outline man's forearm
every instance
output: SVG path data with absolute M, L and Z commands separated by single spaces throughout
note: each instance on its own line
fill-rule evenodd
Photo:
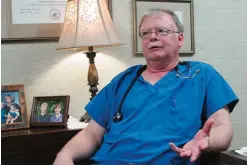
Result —
M 58 156 L 66 157 L 73 160 L 80 158 L 86 158 L 90 156 L 95 152 L 98 147 L 98 143 L 97 142 L 94 138 L 87 130 L 88 129 L 84 129 L 84 130 L 80 132 L 66 144 L 63 148 L 58 154 L 57 156 L 60 157 Z
M 232 126 L 229 123 L 228 125 L 224 125 L 212 127 L 212 128 L 210 132 L 209 139 L 209 150 L 216 151 L 223 151 L 228 149 L 230 145 L 232 140 L 233 134 Z

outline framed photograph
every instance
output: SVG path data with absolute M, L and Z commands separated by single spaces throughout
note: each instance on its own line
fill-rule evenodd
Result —
M 1 130 L 3 131 L 7 130 L 20 129 L 29 128 L 28 125 L 27 115 L 26 110 L 26 104 L 24 90 L 24 85 L 2 85 L 1 88 Z
M 133 11 L 134 15 L 133 22 L 134 26 L 133 31 L 133 44 L 134 54 L 138 56 L 142 56 L 142 49 L 141 40 L 139 37 L 139 24 L 143 15 L 145 14 L 147 10 L 151 9 L 160 8 L 169 9 L 175 12 L 184 27 L 184 44 L 181 48 L 180 51 L 180 55 L 191 55 L 195 53 L 194 34 L 194 17 L 193 4 L 193 0 L 133 0 Z
M 25 41 L 58 41 L 63 28 L 63 24 L 66 8 L 67 0 L 48 0 L 44 1 L 36 0 L 26 0 L 22 1 L 18 0 L 1 0 L 1 38 L 2 42 Z M 106 0 L 110 12 L 111 14 L 111 0 Z
M 41 127 L 45 126 L 58 127 L 66 127 L 67 125 L 68 113 L 70 98 L 70 96 L 66 95 L 64 96 L 53 96 L 35 97 L 34 96 L 33 101 L 30 119 L 30 127 Z

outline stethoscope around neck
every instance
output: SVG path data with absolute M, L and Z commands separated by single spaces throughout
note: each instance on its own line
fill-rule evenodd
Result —
M 123 117 L 123 115 L 121 111 L 121 108 L 126 97 L 134 84 L 139 76 L 144 72 L 142 71 L 145 71 L 147 67 L 147 65 L 143 65 L 145 66 L 140 67 L 137 72 L 135 77 L 132 81 L 130 85 L 128 87 L 122 98 L 117 111 L 114 115 L 113 117 L 113 121 L 116 123 L 122 121 Z M 176 67 L 174 69 L 177 73 L 176 72 L 176 77 L 181 78 L 187 79 L 191 79 L 195 77 L 199 72 L 198 68 L 195 73 L 191 76 L 191 67 L 189 62 L 184 61 L 182 62 L 180 61 Z M 189 71 L 188 76 L 186 76 L 179 71 L 178 65 L 187 65 L 186 71 Z

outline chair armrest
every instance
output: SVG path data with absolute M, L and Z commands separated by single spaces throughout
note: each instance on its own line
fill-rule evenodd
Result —
M 92 161 L 88 158 L 86 159 L 79 159 L 74 161 L 74 165 L 90 165 L 94 162 Z
M 220 165 L 220 152 L 203 152 L 201 156 L 200 157 L 200 165 Z

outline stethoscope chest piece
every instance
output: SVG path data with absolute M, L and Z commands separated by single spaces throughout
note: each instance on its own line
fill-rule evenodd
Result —
M 114 115 L 113 120 L 115 123 L 118 122 L 120 122 L 122 119 L 122 114 L 120 112 L 116 112 Z

